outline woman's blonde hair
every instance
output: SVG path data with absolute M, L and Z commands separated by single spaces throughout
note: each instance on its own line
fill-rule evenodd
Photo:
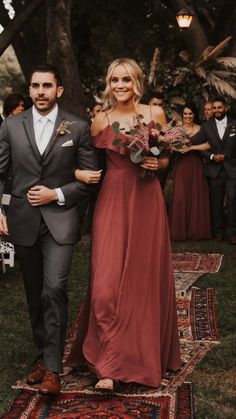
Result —
M 138 103 L 142 97 L 143 91 L 143 84 L 144 76 L 141 68 L 133 59 L 127 58 L 118 58 L 112 62 L 109 66 L 106 77 L 106 87 L 103 93 L 103 99 L 104 109 L 110 108 L 116 105 L 117 102 L 113 95 L 111 91 L 111 80 L 114 69 L 119 65 L 123 65 L 126 69 L 129 75 L 134 83 L 134 103 Z

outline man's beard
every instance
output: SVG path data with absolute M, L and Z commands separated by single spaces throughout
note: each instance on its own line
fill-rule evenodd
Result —
M 219 121 L 223 119 L 224 119 L 224 118 L 226 115 L 225 111 L 224 113 L 220 113 L 220 115 L 216 116 L 218 115 L 214 115 L 215 117 L 215 119 L 219 120 Z
M 56 103 L 56 99 L 54 100 L 49 100 L 45 98 L 41 98 L 43 101 L 44 99 L 44 102 L 42 106 L 37 102 L 40 101 L 40 98 L 38 98 L 37 98 L 34 103 L 34 104 L 36 108 L 39 112 L 44 112 L 49 111 L 53 109 Z

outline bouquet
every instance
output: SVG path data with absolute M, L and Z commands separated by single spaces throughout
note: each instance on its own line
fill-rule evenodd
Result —
M 181 126 L 176 126 L 176 122 L 173 118 L 170 122 L 163 127 L 160 126 L 160 124 L 156 124 L 156 136 L 157 134 L 159 144 L 162 143 L 169 144 L 169 151 L 174 152 L 172 151 L 177 151 L 190 146 L 191 145 L 191 141 L 189 136 L 186 132 L 184 128 Z
M 140 120 L 143 119 L 143 115 L 136 115 L 134 118 L 133 125 L 129 127 L 128 131 L 121 128 L 119 122 L 115 121 L 112 125 L 113 131 L 117 134 L 114 140 L 113 139 L 113 144 L 119 147 L 125 147 L 129 150 L 129 154 L 130 158 L 133 163 L 140 163 L 145 156 L 159 156 L 164 149 L 170 148 L 168 143 L 160 142 L 151 134 L 150 134 L 148 126 Z
M 116 135 L 115 139 L 113 140 L 113 144 L 119 147 L 126 147 L 129 151 L 130 160 L 134 163 L 141 163 L 145 156 L 149 156 L 160 157 L 164 154 L 168 154 L 190 145 L 190 140 L 183 128 L 179 126 L 175 126 L 175 121 L 173 120 L 162 128 L 160 124 L 156 124 L 156 127 L 150 131 L 149 127 L 142 121 L 143 117 L 142 115 L 136 115 L 133 121 L 133 125 L 130 126 L 128 131 L 120 127 L 120 123 L 116 121 L 112 123 L 112 128 Z

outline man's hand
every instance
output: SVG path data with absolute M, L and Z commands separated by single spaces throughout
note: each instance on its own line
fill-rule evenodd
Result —
M 223 154 L 215 154 L 213 157 L 213 161 L 216 161 L 214 162 L 219 163 L 223 161 L 225 157 L 225 155 Z
M 0 214 L 0 235 L 7 236 L 8 234 L 9 236 L 7 223 L 6 216 L 1 213 Z
M 40 185 L 37 185 L 33 187 L 28 191 L 27 196 L 29 203 L 33 206 L 37 206 L 46 205 L 54 201 L 57 201 L 58 199 L 57 193 L 54 189 L 50 189 L 44 186 Z

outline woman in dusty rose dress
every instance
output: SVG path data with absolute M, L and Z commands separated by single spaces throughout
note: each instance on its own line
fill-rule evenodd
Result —
M 158 387 L 167 369 L 176 370 L 180 369 L 180 359 L 175 296 L 172 267 L 171 251 L 167 218 L 161 190 L 158 178 L 149 174 L 168 165 L 168 158 L 145 157 L 141 164 L 132 163 L 126 149 L 112 144 L 116 136 L 112 127 L 113 122 L 118 121 L 124 133 L 129 130 L 135 116 L 142 115 L 142 122 L 148 125 L 150 133 L 156 122 L 165 125 L 165 117 L 161 108 L 156 106 L 152 109 L 148 106 L 139 103 L 143 84 L 143 74 L 136 62 L 130 59 L 118 59 L 111 64 L 108 70 L 103 102 L 108 110 L 97 115 L 93 123 L 92 130 L 95 146 L 106 153 L 106 172 L 96 205 L 92 230 L 91 275 L 91 297 L 88 330 L 83 347 L 83 354 L 91 370 L 99 379 L 95 389 L 104 390 L 113 390 L 114 381 L 134 382 L 150 386 Z M 76 176 L 81 181 L 81 172 L 77 171 Z M 142 170 L 150 171 L 143 177 Z
M 209 198 L 208 182 L 203 173 L 203 162 L 197 150 L 205 150 L 211 148 L 207 142 L 199 146 L 196 145 L 185 149 L 183 154 L 177 157 L 174 169 L 174 176 L 173 191 L 169 214 L 169 218 L 171 238 L 173 241 L 184 240 L 191 240 L 210 239 L 211 237 Z M 194 142 L 194 137 L 200 129 L 200 125 L 196 124 L 196 109 L 194 105 L 190 103 L 184 106 L 182 115 L 183 119 L 183 127 L 190 138 Z

